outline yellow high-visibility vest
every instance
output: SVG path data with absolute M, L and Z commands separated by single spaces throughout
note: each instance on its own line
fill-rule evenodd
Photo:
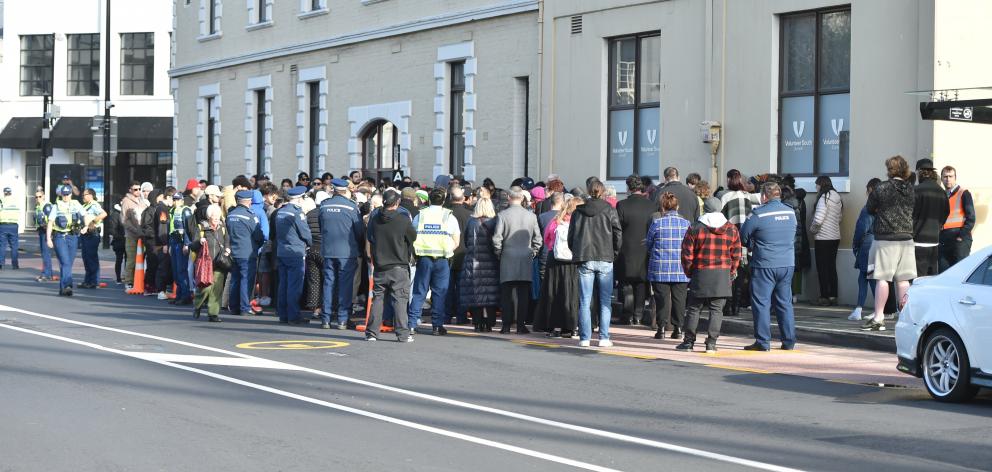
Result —
M 416 256 L 449 258 L 453 256 L 454 247 L 453 234 L 447 231 L 448 219 L 453 216 L 451 211 L 439 206 L 432 206 L 421 210 L 418 217 L 417 238 L 414 243 L 414 248 Z

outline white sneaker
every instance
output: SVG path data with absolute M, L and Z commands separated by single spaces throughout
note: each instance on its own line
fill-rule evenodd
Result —
M 166 300 L 168 297 L 167 293 L 163 291 L 160 291 L 157 295 L 157 299 L 160 300 Z
M 578 345 L 580 346 L 578 347 L 590 347 L 591 345 L 591 341 L 589 340 L 580 340 Z
M 613 344 L 611 340 L 607 339 L 600 339 L 598 342 L 598 346 L 601 347 L 613 347 Z
M 860 321 L 862 318 L 862 308 L 860 307 L 856 307 L 848 317 L 847 319 L 850 321 Z
M 124 289 L 125 291 L 129 291 L 133 289 L 133 285 L 129 284 L 125 284 Z
M 271 304 L 271 298 L 269 297 L 260 297 L 258 301 L 260 306 L 270 306 Z

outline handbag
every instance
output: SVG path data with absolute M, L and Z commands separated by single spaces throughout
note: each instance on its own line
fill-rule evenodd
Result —
M 213 284 L 213 264 L 208 245 L 204 244 L 200 252 L 197 256 L 194 266 L 194 281 L 198 289 L 208 287 Z
M 222 233 L 219 235 L 215 232 L 217 238 L 219 252 L 215 257 L 213 261 L 214 270 L 226 273 L 230 271 L 233 266 L 233 258 L 225 250 L 226 248 L 223 243 L 223 240 L 226 235 L 226 230 L 222 227 L 218 230 Z

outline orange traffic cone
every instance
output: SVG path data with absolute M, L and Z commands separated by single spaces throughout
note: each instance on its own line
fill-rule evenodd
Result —
M 177 287 L 176 283 L 173 283 L 171 292 L 167 294 L 167 299 L 176 299 Z
M 133 280 L 133 285 L 132 289 L 127 291 L 127 294 L 139 295 L 143 295 L 145 291 L 145 260 L 143 250 L 143 242 L 139 239 L 137 243 L 137 247 L 135 259 L 135 268 Z

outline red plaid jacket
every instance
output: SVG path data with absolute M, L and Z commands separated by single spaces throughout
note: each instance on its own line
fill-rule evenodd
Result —
M 688 230 L 683 239 L 681 250 L 681 262 L 686 275 L 691 278 L 694 271 L 703 270 L 726 269 L 732 274 L 737 270 L 741 256 L 741 241 L 737 228 L 729 222 L 716 229 L 697 222 Z

